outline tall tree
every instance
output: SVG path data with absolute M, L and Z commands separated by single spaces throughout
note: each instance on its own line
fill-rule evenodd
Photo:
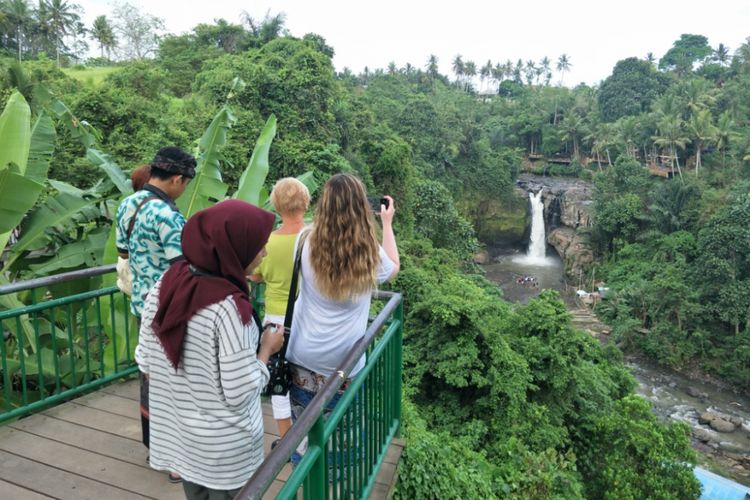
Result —
M 670 155 L 670 162 L 673 167 L 676 164 L 680 177 L 682 178 L 682 174 L 678 156 L 678 149 L 683 149 L 688 141 L 683 130 L 683 123 L 679 116 L 673 115 L 668 115 L 660 119 L 657 124 L 657 135 L 652 137 L 656 145 L 668 148 Z
M 113 11 L 116 29 L 123 43 L 120 47 L 120 53 L 126 59 L 143 59 L 154 54 L 157 50 L 160 37 L 159 32 L 165 29 L 163 20 L 147 13 L 142 13 L 139 9 L 128 3 L 119 3 Z
M 717 130 L 713 123 L 713 118 L 709 109 L 703 109 L 692 115 L 688 124 L 688 130 L 692 138 L 696 155 L 695 172 L 697 176 L 701 166 L 701 155 L 703 150 L 708 142 L 713 142 L 716 137 Z
M 562 86 L 563 84 L 565 73 L 569 71 L 572 66 L 569 56 L 564 53 L 559 56 L 556 66 L 556 70 L 560 72 L 560 85 Z
M 101 57 L 104 58 L 105 50 L 109 59 L 112 49 L 117 46 L 116 36 L 113 28 L 107 19 L 105 15 L 100 15 L 94 20 L 91 31 L 91 36 L 100 44 Z
M 79 12 L 81 8 L 77 4 L 72 4 L 65 0 L 43 0 L 40 4 L 40 13 L 41 21 L 46 24 L 51 32 L 54 36 L 56 57 L 58 68 L 60 65 L 60 52 L 65 49 L 63 41 L 64 37 L 73 33 L 80 20 Z
M 17 47 L 17 56 L 19 63 L 22 59 L 22 52 L 26 31 L 30 26 L 32 22 L 32 11 L 29 6 L 27 0 L 9 0 L 3 4 L 3 12 L 7 21 L 8 25 L 13 27 L 15 32 L 15 40 Z
M 465 69 L 464 63 L 461 54 L 456 55 L 453 61 L 452 66 L 453 71 L 456 76 L 456 83 L 458 84 L 462 79 L 464 75 Z
M 468 90 L 472 86 L 474 77 L 477 75 L 477 71 L 476 64 L 472 61 L 466 61 L 464 69 L 464 73 L 467 78 L 465 89 Z
M 692 71 L 694 63 L 701 61 L 712 54 L 713 51 L 709 45 L 706 37 L 702 35 L 683 34 L 673 45 L 662 58 L 659 62 L 659 69 L 666 70 L 673 70 L 680 75 L 684 75 Z
M 438 58 L 433 53 L 429 57 L 428 62 L 426 66 L 426 70 L 429 76 L 433 79 L 437 78 L 439 73 L 438 66 Z
M 726 66 L 729 62 L 730 59 L 729 54 L 729 48 L 722 43 L 721 42 L 715 50 L 713 54 L 713 59 L 721 65 Z

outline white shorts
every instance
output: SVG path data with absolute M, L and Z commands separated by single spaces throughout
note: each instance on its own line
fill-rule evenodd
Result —
M 291 418 L 291 407 L 288 392 L 286 395 L 280 396 L 275 395 L 271 396 L 272 411 L 274 419 L 281 420 Z M 284 316 L 280 315 L 266 315 L 264 318 L 264 325 L 269 323 L 282 324 L 284 323 Z

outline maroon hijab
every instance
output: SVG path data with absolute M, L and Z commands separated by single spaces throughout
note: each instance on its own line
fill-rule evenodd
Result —
M 227 200 L 198 212 L 188 220 L 184 227 L 181 239 L 182 249 L 185 259 L 173 264 L 163 276 L 159 296 L 159 304 L 152 325 L 169 361 L 177 369 L 182 353 L 182 348 L 188 322 L 197 311 L 232 295 L 245 325 L 253 318 L 245 270 L 267 243 L 276 217 L 271 213 L 240 200 Z

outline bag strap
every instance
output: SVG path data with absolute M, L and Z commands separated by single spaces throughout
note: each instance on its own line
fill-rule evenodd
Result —
M 286 352 L 289 339 L 289 334 L 292 322 L 295 304 L 298 293 L 298 283 L 303 247 L 309 231 L 304 231 L 300 236 L 297 247 L 288 298 L 284 324 L 284 344 L 279 352 L 282 357 L 286 357 Z
M 128 242 L 129 242 L 136 220 L 138 213 L 143 205 L 149 201 L 154 200 L 159 198 L 156 196 L 148 196 L 140 202 L 135 211 L 129 222 L 127 233 L 127 238 Z

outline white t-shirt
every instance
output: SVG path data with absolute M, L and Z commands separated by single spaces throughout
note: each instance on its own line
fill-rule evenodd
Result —
M 289 343 L 287 350 L 287 359 L 291 362 L 325 376 L 330 376 L 339 366 L 351 349 L 354 343 L 362 337 L 366 331 L 371 297 L 371 291 L 344 301 L 337 301 L 324 297 L 316 285 L 314 272 L 310 262 L 309 242 L 303 248 L 301 264 L 300 291 L 295 306 Z M 379 250 L 380 264 L 376 272 L 376 279 L 378 284 L 385 282 L 391 275 L 395 265 L 381 246 Z M 354 377 L 364 366 L 365 358 L 364 354 L 349 374 Z

